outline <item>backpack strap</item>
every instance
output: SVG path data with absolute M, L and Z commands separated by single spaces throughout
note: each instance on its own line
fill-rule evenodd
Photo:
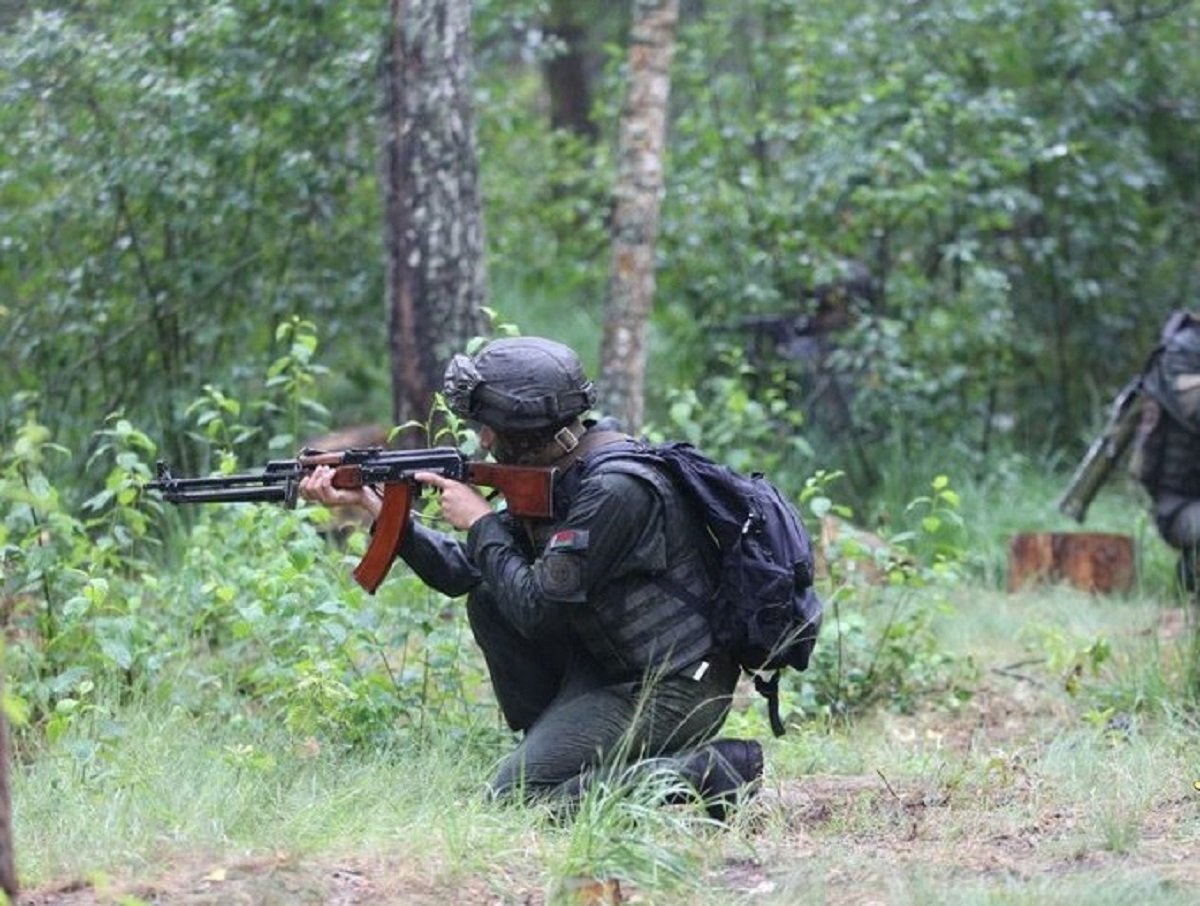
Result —
M 756 672 L 752 674 L 756 690 L 767 700 L 768 717 L 773 736 L 780 737 L 784 735 L 786 731 L 780 715 L 779 700 L 779 688 L 780 670 L 775 670 L 768 679 Z
M 612 444 L 624 442 L 633 442 L 633 438 L 624 432 L 613 430 L 594 430 L 585 431 L 574 448 L 554 464 L 561 473 L 565 473 L 576 465 L 579 461 L 599 449 Z
M 574 448 L 552 464 L 558 471 L 554 489 L 554 504 L 555 518 L 564 519 L 582 480 L 584 461 L 597 451 L 614 444 L 633 443 L 633 438 L 621 431 L 598 429 L 593 428 L 582 435 Z

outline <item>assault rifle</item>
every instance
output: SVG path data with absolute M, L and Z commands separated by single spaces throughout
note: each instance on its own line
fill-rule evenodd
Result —
M 1108 419 L 1102 431 L 1091 444 L 1074 473 L 1066 491 L 1058 504 L 1060 511 L 1082 523 L 1091 502 L 1129 446 L 1140 418 L 1140 408 L 1138 404 L 1143 392 L 1143 373 L 1139 373 L 1122 388 L 1110 405 Z
M 299 482 L 321 464 L 334 467 L 333 487 L 349 491 L 367 486 L 382 486 L 382 507 L 374 526 L 368 549 L 354 571 L 354 579 L 372 595 L 388 573 L 406 532 L 414 496 L 420 493 L 420 485 L 412 476 L 418 471 L 428 471 L 461 482 L 495 489 L 504 496 L 508 511 L 519 517 L 546 518 L 552 517 L 555 468 L 505 465 L 470 460 L 453 446 L 403 451 L 369 447 L 328 452 L 304 448 L 294 460 L 270 460 L 262 471 L 208 477 L 180 478 L 173 475 L 167 462 L 157 462 L 157 479 L 145 485 L 171 503 L 279 502 L 289 509 L 295 507 Z

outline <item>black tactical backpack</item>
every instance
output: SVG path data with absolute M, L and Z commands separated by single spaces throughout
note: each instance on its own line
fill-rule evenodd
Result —
M 688 601 L 707 617 L 717 645 L 731 654 L 754 679 L 757 690 L 767 698 L 771 727 L 777 737 L 785 732 L 778 705 L 779 672 L 787 667 L 802 671 L 807 667 L 821 624 L 822 604 L 813 587 L 814 571 L 812 542 L 795 507 L 760 473 L 745 476 L 713 461 L 686 442 L 652 445 L 631 441 L 606 445 L 583 458 L 584 471 L 614 460 L 630 460 L 657 468 L 679 488 L 705 524 L 717 550 L 716 589 L 707 602 L 672 584 L 669 590 Z

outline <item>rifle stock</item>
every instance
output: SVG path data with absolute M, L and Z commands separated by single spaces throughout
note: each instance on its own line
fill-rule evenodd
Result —
M 553 492 L 556 470 L 552 468 L 504 465 L 484 462 L 472 462 L 467 465 L 466 479 L 467 483 L 493 488 L 503 496 L 510 512 L 520 517 L 547 519 L 553 516 Z
M 1108 420 L 1100 435 L 1095 438 L 1074 473 L 1058 505 L 1061 512 L 1081 523 L 1085 521 L 1087 509 L 1102 485 L 1106 482 L 1114 467 L 1124 454 L 1133 438 L 1140 416 L 1140 408 L 1137 404 L 1142 394 L 1142 375 L 1139 374 L 1125 385 L 1110 405 Z
M 366 486 L 382 486 L 382 507 L 374 525 L 368 547 L 353 573 L 355 580 L 372 595 L 388 574 L 403 542 L 415 497 L 420 494 L 420 483 L 413 478 L 414 473 L 427 470 L 457 481 L 494 489 L 504 497 L 507 510 L 517 517 L 543 519 L 553 516 L 553 493 L 557 471 L 553 468 L 473 462 L 457 449 L 450 447 L 395 451 L 374 447 L 330 452 L 305 450 L 294 460 L 273 460 L 260 472 L 196 478 L 177 478 L 166 462 L 158 462 L 157 479 L 145 485 L 170 503 L 278 502 L 289 508 L 295 506 L 299 482 L 319 465 L 334 467 L 333 486 L 340 489 L 356 489 Z

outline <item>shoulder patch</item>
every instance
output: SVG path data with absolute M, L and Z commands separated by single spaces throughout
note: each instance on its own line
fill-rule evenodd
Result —
M 574 551 L 587 550 L 589 533 L 585 530 L 569 529 L 560 531 L 553 535 L 547 544 L 547 551 L 552 552 Z

